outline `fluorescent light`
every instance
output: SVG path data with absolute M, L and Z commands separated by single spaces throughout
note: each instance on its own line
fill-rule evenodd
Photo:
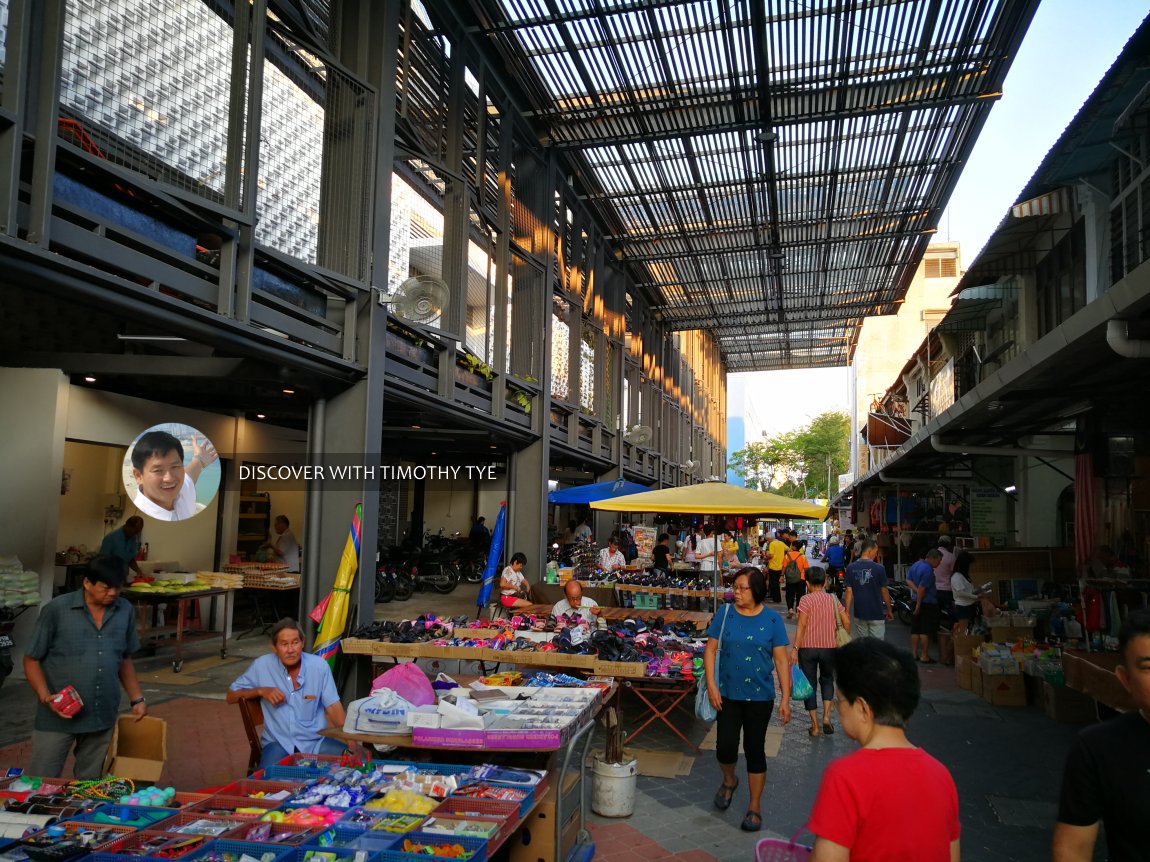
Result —
M 1014 485 L 1010 485 L 1003 488 L 1004 492 L 1009 494 L 1013 494 L 1017 492 L 1017 487 Z
M 256 413 L 256 418 L 261 420 L 266 418 L 266 415 L 263 413 Z
M 85 382 L 90 383 L 94 383 L 98 380 L 95 376 L 88 375 L 83 378 Z

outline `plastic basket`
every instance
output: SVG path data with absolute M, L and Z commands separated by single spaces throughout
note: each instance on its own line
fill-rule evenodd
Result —
M 499 826 L 493 840 L 499 841 L 506 838 L 521 820 L 519 805 L 513 802 L 462 797 L 449 797 L 430 814 L 431 818 L 458 820 L 476 820 L 497 822 Z
M 301 752 L 296 752 L 278 761 L 276 765 L 309 769 L 326 774 L 330 767 L 344 765 L 345 755 L 306 754 Z
M 99 830 L 111 833 L 101 841 L 90 845 L 89 850 L 102 850 L 115 844 L 136 831 L 133 827 L 116 825 L 100 825 Z M 60 822 L 54 825 L 65 828 L 65 837 L 89 830 L 92 830 L 93 824 L 76 820 Z M 24 842 L 36 839 L 45 832 L 39 832 L 27 837 Z M 84 855 L 83 851 L 75 855 Z
M 283 846 L 299 846 L 307 842 L 314 830 L 310 827 L 298 824 L 286 823 L 273 823 L 266 821 L 245 822 L 224 834 L 223 839 L 234 841 L 253 841 L 249 836 L 253 830 L 270 828 L 270 839 L 259 839 L 257 843 L 265 843 Z
M 329 862 L 333 857 L 336 862 L 354 862 L 356 855 L 364 851 L 344 848 L 332 848 L 300 847 L 293 849 L 286 857 L 276 862 Z M 370 858 L 375 862 L 379 857 L 371 853 Z M 318 857 L 314 854 L 326 854 Z
M 145 831 L 133 833 L 105 848 L 105 852 L 121 855 L 140 856 L 169 859 L 182 858 L 202 848 L 214 839 L 208 837 L 195 835 L 177 835 L 154 831 Z M 182 842 L 186 845 L 182 850 L 176 846 Z M 158 855 L 162 852 L 163 856 Z
M 404 818 L 416 816 L 402 813 L 372 810 L 361 806 L 349 810 L 341 821 L 337 825 L 353 829 L 385 831 L 395 835 L 418 830 L 418 824 L 409 828 L 401 830 L 389 828 L 389 824 Z M 420 823 L 426 818 L 419 817 Z
M 242 819 L 257 819 L 268 811 L 275 810 L 283 805 L 284 801 L 268 801 L 250 798 L 215 795 L 188 808 L 189 813 L 200 812 L 214 816 Z M 250 809 L 245 812 L 241 809 Z
M 218 817 L 196 812 L 186 811 L 174 815 L 153 825 L 151 831 L 164 832 L 172 834 L 201 834 L 194 832 L 187 832 L 188 827 L 200 821 L 212 824 L 219 824 L 220 833 L 207 837 L 221 837 L 245 821 L 238 818 Z
M 303 781 L 241 779 L 220 789 L 218 796 L 253 798 L 259 799 L 269 794 L 287 791 L 288 793 L 278 802 L 282 802 L 302 788 Z
M 324 849 L 336 849 L 365 850 L 374 853 L 391 849 L 403 836 L 387 832 L 366 830 L 353 827 L 336 825 L 313 833 L 304 846 L 309 848 Z
M 144 806 L 136 806 L 113 804 L 104 804 L 92 811 L 73 818 L 74 821 L 87 824 L 113 827 L 120 826 L 135 829 L 151 829 L 158 823 L 171 817 L 173 813 L 173 809 Z
M 471 796 L 464 793 L 459 793 L 447 798 L 460 798 L 468 800 L 481 801 L 506 802 L 517 805 L 520 818 L 526 818 L 535 804 L 535 796 L 536 792 L 546 793 L 545 787 L 541 792 L 542 784 L 533 789 L 527 788 L 508 788 L 504 785 L 499 785 L 493 782 L 480 782 L 504 789 L 513 789 L 525 794 L 524 798 L 518 803 L 508 800 L 484 799 L 483 797 Z
M 439 859 L 447 858 L 424 853 L 410 853 L 402 850 L 405 840 L 409 839 L 417 842 L 431 844 L 460 845 L 468 851 L 472 854 L 464 858 L 472 862 L 486 862 L 487 854 L 486 850 L 488 842 L 482 839 L 468 838 L 458 838 L 415 832 L 400 837 L 394 849 L 382 852 L 376 858 L 375 862 L 418 862 L 418 860 Z
M 244 855 L 263 862 L 280 862 L 292 853 L 292 847 L 277 847 L 271 844 L 242 842 L 230 840 L 215 840 L 205 847 L 183 857 L 188 862 L 199 860 L 206 862 L 239 862 L 240 857 Z M 263 857 L 269 853 L 275 854 L 273 859 L 264 860 Z
M 756 845 L 755 856 L 755 862 L 804 862 L 809 859 L 812 848 L 798 843 L 793 839 L 765 838 L 759 840 Z
M 252 780 L 269 781 L 284 781 L 297 783 L 303 783 L 328 775 L 328 770 L 323 770 L 300 766 L 276 765 L 253 773 Z

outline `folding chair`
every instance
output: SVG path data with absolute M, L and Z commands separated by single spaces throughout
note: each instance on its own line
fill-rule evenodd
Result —
M 250 748 L 249 762 L 247 771 L 249 775 L 258 768 L 262 753 L 262 729 L 265 724 L 259 697 L 252 699 L 243 699 L 237 702 Z

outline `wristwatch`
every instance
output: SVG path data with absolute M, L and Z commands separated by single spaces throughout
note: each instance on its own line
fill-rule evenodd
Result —
M 140 704 L 146 703 L 146 697 L 142 696 L 136 699 L 130 700 L 129 707 L 134 707 Z

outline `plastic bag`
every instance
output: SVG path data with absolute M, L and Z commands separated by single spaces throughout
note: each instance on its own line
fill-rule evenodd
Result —
M 369 697 L 353 701 L 348 705 L 344 728 L 345 733 L 362 733 L 386 735 L 410 735 L 412 731 L 407 722 L 407 714 L 413 707 L 409 702 L 389 689 L 382 689 Z
M 699 679 L 695 701 L 695 713 L 698 718 L 704 721 L 714 721 L 717 717 L 717 712 L 710 702 L 706 685 L 705 680 Z
M 805 700 L 813 695 L 814 691 L 811 684 L 801 669 L 797 666 L 793 666 L 791 670 L 792 686 L 791 698 L 795 701 Z
M 372 684 L 373 693 L 386 688 L 396 693 L 414 706 L 435 705 L 436 697 L 430 681 L 415 662 L 399 664 L 389 669 L 375 679 Z

